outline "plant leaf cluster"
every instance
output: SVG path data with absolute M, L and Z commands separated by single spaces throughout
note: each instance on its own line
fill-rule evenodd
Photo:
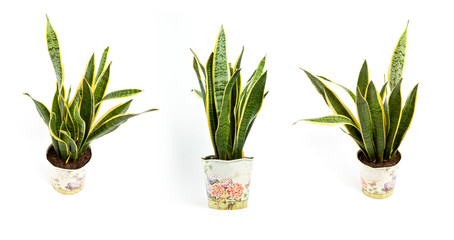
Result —
M 252 75 L 247 81 L 245 86 L 241 89 L 241 64 L 244 47 L 233 68 L 227 59 L 226 42 L 226 36 L 222 25 L 213 51 L 204 67 L 193 50 L 193 66 L 200 86 L 200 90 L 193 90 L 203 101 L 205 107 L 211 139 L 215 153 L 215 158 L 226 160 L 239 159 L 244 157 L 243 148 L 247 137 L 262 105 L 263 100 L 266 95 L 265 88 L 267 73 L 264 69 L 266 57 L 261 60 L 257 68 Z M 204 80 L 201 79 L 203 74 Z
M 57 153 L 58 157 L 67 162 L 77 160 L 88 147 L 92 141 L 112 132 L 129 119 L 143 113 L 158 110 L 152 109 L 136 114 L 126 113 L 130 106 L 132 100 L 119 104 L 109 110 L 96 121 L 96 118 L 103 101 L 134 96 L 143 91 L 138 89 L 126 89 L 114 91 L 106 95 L 106 91 L 110 76 L 111 62 L 106 66 L 109 47 L 104 50 L 97 72 L 95 66 L 94 54 L 90 57 L 79 85 L 72 99 L 70 97 L 71 87 L 67 94 L 64 85 L 64 70 L 61 59 L 59 42 L 56 33 L 50 23 L 49 19 L 47 19 L 47 26 L 46 35 L 48 51 L 57 77 L 56 91 L 53 98 L 52 105 L 50 110 L 42 103 L 32 98 L 28 93 L 23 93 L 32 99 L 39 114 L 48 128 L 50 132 L 53 147 Z
M 357 111 L 358 117 L 357 119 L 340 99 L 324 82 L 334 82 L 322 76 L 315 76 L 307 71 L 303 70 L 334 114 L 319 118 L 307 119 L 299 120 L 317 124 L 335 126 L 342 125 L 346 128 L 347 132 L 353 139 L 370 162 L 380 163 L 394 158 L 400 145 L 408 130 L 414 115 L 418 88 L 418 83 L 410 92 L 402 109 L 401 84 L 405 61 L 407 40 L 407 27 L 400 37 L 398 42 L 394 50 L 388 72 L 388 81 L 378 90 L 373 82 L 369 80 L 368 66 L 366 60 L 362 65 L 357 82 L 356 93 L 339 84 L 335 83 L 347 92 L 355 103 Z

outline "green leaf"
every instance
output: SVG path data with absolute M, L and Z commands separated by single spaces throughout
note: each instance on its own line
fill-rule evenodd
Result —
M 62 140 L 65 142 L 66 146 L 69 146 L 70 154 L 67 160 L 66 159 L 66 163 L 68 163 L 68 160 L 76 160 L 76 158 L 78 151 L 76 143 L 74 141 L 66 131 L 64 131 L 60 130 L 61 136 L 62 136 Z
M 241 88 L 241 75 L 239 75 L 237 79 L 236 85 L 234 86 L 234 90 L 235 92 L 233 97 L 232 95 L 232 106 L 237 106 L 240 100 Z M 236 62 L 233 70 L 236 71 L 240 69 L 241 64 L 244 51 L 244 45 L 242 49 L 242 50 Z M 261 66 L 262 62 L 258 65 Z M 263 62 L 263 66 L 264 66 L 265 62 Z M 233 112 L 235 112 L 235 109 L 233 109 Z M 256 70 L 255 72 L 254 70 L 254 76 L 255 74 Z M 262 69 L 263 72 L 263 67 Z
M 353 101 L 354 102 L 356 101 L 356 97 L 354 93 L 352 91 L 345 87 L 333 81 L 328 79 L 328 78 L 321 76 L 316 76 L 324 80 L 335 84 L 343 89 L 349 94 Z
M 245 100 L 246 96 L 250 91 L 250 90 L 255 84 L 263 74 L 264 69 L 266 62 L 266 56 L 261 59 L 261 60 L 258 66 L 251 77 L 247 82 L 240 94 L 239 102 L 238 106 L 237 113 L 238 123 L 242 116 L 242 111 L 246 102 Z
M 393 53 L 388 72 L 388 76 L 390 84 L 390 89 L 394 89 L 394 88 L 402 78 L 405 62 L 406 51 L 407 39 L 407 34 L 408 22 L 407 25 L 404 31 L 400 37 L 397 43 Z
M 358 114 L 360 125 L 361 133 L 364 145 L 367 152 L 367 156 L 370 161 L 374 161 L 375 159 L 375 153 L 373 137 L 373 127 L 371 119 L 371 115 L 369 110 L 369 106 L 367 102 L 361 95 L 359 87 L 357 88 L 356 101 L 356 102 Z
M 52 100 L 51 113 L 52 111 L 55 115 L 55 119 L 54 119 L 56 126 L 60 126 L 62 122 L 62 117 L 63 113 L 62 112 L 62 108 L 60 108 L 60 104 L 59 97 L 60 95 L 58 89 L 57 89 L 54 95 L 53 102 Z
M 303 121 L 321 125 L 331 126 L 348 125 L 352 126 L 356 128 L 357 128 L 356 124 L 349 118 L 342 115 L 328 115 L 330 116 L 319 117 L 321 118 L 304 119 L 298 120 L 298 121 L 293 124 L 295 124 L 298 122 Z
M 91 88 L 85 80 L 81 80 L 83 81 L 82 90 L 82 96 L 80 108 L 80 113 L 81 117 L 85 123 L 85 132 L 82 138 L 83 139 L 87 138 L 88 132 L 94 119 L 94 97 L 92 88 Z
M 299 69 L 303 70 L 314 86 L 319 93 L 319 95 L 320 93 L 327 104 L 328 104 L 325 94 L 325 84 L 324 84 L 317 78 L 313 75 L 307 71 L 301 68 Z
M 228 148 L 229 145 L 231 134 L 230 116 L 232 107 L 231 102 L 231 97 L 233 88 L 235 85 L 240 73 L 240 69 L 238 69 L 230 79 L 226 86 L 224 94 L 218 123 L 218 127 L 215 134 L 216 145 L 218 149 L 219 159 L 227 160 L 231 158 L 231 152 L 233 150 Z
M 100 125 L 92 129 L 87 139 L 88 143 L 109 133 L 115 130 L 119 126 L 124 123 L 129 119 L 136 116 L 149 112 L 159 110 L 157 109 L 151 109 L 141 113 L 135 114 L 130 114 L 132 113 L 118 115 L 112 118 Z
M 76 91 L 75 95 L 68 105 L 69 107 L 70 112 L 74 112 L 75 107 L 77 106 L 79 107 L 81 99 L 82 90 L 83 84 L 82 86 L 83 81 L 81 81 Z
M 218 124 L 218 117 L 215 104 L 214 90 L 214 86 L 212 73 L 213 65 L 213 58 L 214 54 L 212 53 L 209 58 L 207 62 L 207 67 L 206 88 L 206 111 L 209 130 L 214 150 L 215 150 L 215 156 L 219 156 L 216 144 L 215 137 L 215 132 L 217 128 Z
M 69 106 L 69 101 L 72 87 L 70 86 L 67 96 L 65 102 L 65 104 Z
M 61 139 L 58 136 L 58 134 L 56 122 L 56 116 L 54 112 L 51 112 L 50 117 L 49 124 L 49 128 L 52 139 L 53 141 L 55 151 L 56 150 L 58 157 L 65 161 L 69 159 L 68 158 L 69 149 L 65 142 Z M 59 147 L 62 146 L 64 147 Z
M 202 93 L 198 90 L 194 89 L 190 90 L 195 93 L 196 96 L 203 100 L 205 100 L 205 98 L 203 98 Z
M 94 114 L 95 118 L 101 105 L 101 101 L 105 95 L 110 76 L 110 70 L 111 64 L 110 62 L 106 69 L 101 75 L 97 81 L 94 88 L 94 94 L 93 92 L 94 98 L 94 102 L 96 106 L 95 109 Z
M 239 116 L 237 116 L 240 101 L 241 91 L 241 85 L 242 83 L 241 78 L 241 74 L 239 74 L 237 78 L 236 83 L 234 84 L 231 96 L 230 104 L 230 137 L 227 148 L 230 149 L 230 153 L 234 152 L 233 151 L 234 142 L 236 131 L 238 127 L 239 120 Z M 240 54 L 235 64 L 234 69 L 232 69 L 232 71 L 236 71 L 240 69 L 241 64 L 244 51 L 244 45 Z M 254 73 L 255 75 L 255 70 Z
M 94 74 L 95 66 L 94 59 L 94 55 L 93 53 L 89 60 L 85 69 L 83 78 L 87 81 L 87 82 L 92 88 L 94 85 Z
M 56 33 L 53 28 L 50 22 L 48 17 L 46 15 L 47 21 L 46 34 L 47 46 L 50 57 L 56 74 L 57 80 L 57 88 L 60 90 L 63 84 L 64 75 L 64 71 L 63 66 L 61 60 L 60 49 L 58 39 Z
M 203 100 L 205 106 L 205 99 L 206 97 L 205 88 L 200 75 L 199 68 L 196 58 L 195 56 L 193 59 L 193 67 L 197 77 L 199 83 L 200 89 L 200 96 Z
M 360 90 L 361 95 L 364 96 L 365 96 L 366 90 L 368 86 L 369 82 L 369 78 L 367 62 L 365 59 L 364 61 L 360 71 L 358 79 L 357 86 Z
M 243 148 L 246 140 L 246 136 L 249 124 L 254 120 L 260 109 L 263 101 L 264 95 L 265 86 L 267 77 L 267 72 L 265 72 L 255 83 L 250 89 L 246 95 L 244 99 L 244 106 L 241 112 L 241 119 L 240 117 L 238 128 L 234 142 L 234 146 L 233 159 L 238 159 L 243 157 Z
M 381 99 L 385 99 L 386 91 L 387 93 L 387 87 L 386 89 L 388 82 L 385 82 L 385 83 L 381 89 L 380 91 L 380 95 Z
M 349 133 L 360 139 L 362 138 L 361 135 L 360 131 L 358 130 L 360 125 L 354 116 L 350 111 L 340 99 L 329 87 L 325 86 L 325 98 L 327 102 L 328 105 L 334 114 L 341 115 L 342 115 L 349 118 L 356 124 L 357 128 L 355 128 L 349 125 L 345 125 L 346 128 Z
M 40 102 L 32 98 L 28 93 L 24 93 L 24 94 L 32 99 L 38 112 L 40 116 L 43 120 L 47 127 L 49 125 L 50 115 L 50 113 L 46 106 Z
M 84 138 L 86 130 L 86 126 L 85 122 L 81 116 L 80 113 L 79 106 L 78 106 L 74 108 L 75 123 L 76 127 L 75 127 L 77 130 L 77 139 L 76 137 L 77 145 L 78 149 L 81 149 L 84 142 Z M 78 152 L 78 156 L 75 158 L 77 158 L 84 152 Z
M 111 92 L 103 97 L 101 101 L 123 98 L 130 97 L 134 96 L 144 91 L 140 90 L 141 89 L 124 89 L 122 90 L 118 90 Z
M 248 126 L 245 137 L 246 140 L 248 136 L 252 128 L 252 127 L 255 122 L 257 116 L 256 115 Z M 269 92 L 270 91 L 266 91 L 264 95 L 263 99 L 265 99 Z
M 367 155 L 367 152 L 364 145 L 363 140 L 358 138 L 358 137 L 352 135 L 344 130 L 345 129 L 340 128 L 343 132 L 353 138 L 353 139 L 357 144 L 361 151 L 366 155 Z
M 104 51 L 102 57 L 100 61 L 99 67 L 96 75 L 94 84 L 96 84 L 100 76 L 104 70 L 106 62 L 107 62 L 108 53 L 109 51 L 109 47 L 106 47 Z
M 60 91 L 60 94 L 58 96 L 58 105 L 61 113 L 61 117 L 62 121 L 64 121 L 66 114 L 64 106 L 65 100 L 65 89 L 63 84 L 62 87 Z
M 399 81 L 398 83 L 392 91 L 389 97 L 388 108 L 389 120 L 388 124 L 389 128 L 386 139 L 387 140 L 386 145 L 384 156 L 384 160 L 390 160 L 392 153 L 392 149 L 394 141 L 397 131 L 401 116 L 402 105 L 401 86 L 402 81 Z
M 223 95 L 226 85 L 230 78 L 230 75 L 228 63 L 226 49 L 226 38 L 223 26 L 222 25 L 216 43 L 214 52 L 213 65 L 213 72 L 214 92 L 216 111 L 217 115 L 220 116 L 220 110 L 222 105 Z
M 66 157 L 61 158 L 67 161 L 66 162 L 69 160 L 70 156 L 70 146 L 65 142 L 58 142 L 59 146 L 59 149 L 67 149 L 66 156 Z M 59 138 L 63 140 L 62 137 L 62 133 L 61 135 L 60 131 L 67 131 L 67 127 L 65 121 L 62 121 L 62 122 L 61 126 L 57 127 L 57 133 Z M 63 153 L 62 155 L 64 155 Z
M 357 127 L 355 127 L 348 125 L 344 125 L 350 135 L 355 139 L 363 139 L 359 130 L 358 131 L 359 125 L 354 116 L 333 91 L 330 89 L 321 81 L 319 79 L 308 72 L 301 68 L 306 74 L 316 89 L 322 96 L 326 103 L 328 105 L 335 115 L 342 115 L 349 118 L 354 122 Z M 362 148 L 360 144 L 355 140 L 358 144 L 360 148 Z
M 92 129 L 98 128 L 100 126 L 105 123 L 105 122 L 118 115 L 126 113 L 129 108 L 132 101 L 133 100 L 129 100 L 129 101 L 119 104 L 115 106 L 108 111 L 100 117 L 98 121 L 93 125 Z
M 194 57 L 196 60 L 201 69 L 204 76 L 206 79 L 206 70 L 202 63 L 200 61 L 195 52 L 191 49 L 190 49 L 194 56 Z
M 266 56 L 264 56 L 259 63 L 259 64 L 255 71 L 254 72 L 253 76 L 249 79 L 244 89 L 245 92 L 249 92 L 249 91 L 251 88 L 255 83 L 263 74 L 264 69 L 266 62 Z
M 239 120 L 241 117 L 241 110 L 239 110 L 243 108 L 244 101 L 244 97 L 245 95 L 248 91 L 247 90 L 252 83 L 252 79 L 254 78 L 255 74 L 257 72 L 257 68 L 252 74 L 246 83 L 246 84 L 243 88 L 243 90 L 241 90 L 241 77 L 238 78 L 239 85 L 235 86 L 239 97 L 236 97 L 236 102 L 234 110 L 235 120 L 236 127 L 237 125 L 238 127 Z
M 409 128 L 414 115 L 416 102 L 417 98 L 418 84 L 417 84 L 410 93 L 407 98 L 404 106 L 402 112 L 398 129 L 394 140 L 392 150 L 393 152 L 392 156 L 393 158 L 396 152 L 407 132 Z
M 64 108 L 65 108 L 66 115 L 65 120 L 65 124 L 67 127 L 68 132 L 70 137 L 72 136 L 72 137 L 76 136 L 76 127 L 75 125 L 73 112 L 70 112 L 68 107 L 65 102 Z M 76 139 L 78 138 L 73 138 Z
M 240 69 L 243 55 L 244 51 L 244 47 L 243 45 L 242 50 L 236 62 L 234 67 L 234 71 L 236 71 Z
M 375 150 L 377 159 L 380 163 L 383 162 L 383 158 L 386 142 L 386 123 L 384 110 L 381 98 L 372 80 L 368 86 L 366 99 L 369 106 L 370 113 L 372 122 L 373 136 L 375 146 Z

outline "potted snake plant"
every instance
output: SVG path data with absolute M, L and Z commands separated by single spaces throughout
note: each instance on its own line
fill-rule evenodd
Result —
M 193 50 L 193 65 L 201 90 L 193 90 L 203 101 L 207 118 L 214 154 L 206 157 L 202 158 L 209 208 L 227 210 L 241 209 L 248 207 L 249 190 L 253 159 L 252 157 L 245 157 L 243 150 L 244 144 L 259 111 L 266 93 L 265 88 L 267 73 L 264 69 L 266 58 L 264 57 L 243 88 L 241 88 L 241 64 L 244 46 L 233 68 L 227 59 L 226 36 L 222 25 L 215 46 L 205 66 L 200 61 Z M 202 82 L 201 71 L 204 77 Z
M 115 130 L 129 119 L 143 113 L 153 111 L 158 109 L 151 109 L 138 114 L 126 113 L 132 100 L 127 101 L 112 108 L 96 120 L 102 102 L 109 100 L 134 96 L 142 91 L 138 89 L 126 89 L 114 91 L 106 95 L 106 89 L 109 82 L 111 63 L 106 66 L 109 47 L 104 50 L 97 72 L 95 66 L 94 54 L 90 57 L 84 73 L 74 96 L 70 99 L 71 87 L 66 94 L 64 83 L 64 71 L 60 54 L 60 48 L 56 33 L 47 17 L 47 29 L 46 34 L 48 51 L 57 77 L 56 89 L 50 110 L 42 103 L 34 99 L 29 94 L 23 93 L 32 99 L 39 114 L 48 128 L 51 136 L 52 143 L 47 150 L 46 154 L 49 164 L 50 173 L 54 189 L 63 194 L 74 194 L 79 192 L 83 189 L 86 175 L 86 164 L 90 161 L 92 154 L 90 146 L 91 142 Z
M 360 171 L 363 193 L 371 198 L 382 199 L 392 195 L 396 181 L 398 166 L 401 156 L 398 149 L 408 130 L 414 115 L 418 88 L 418 83 L 410 92 L 402 109 L 401 84 L 405 60 L 407 39 L 407 25 L 404 32 L 400 37 L 392 55 L 391 61 L 388 72 L 388 79 L 379 91 L 373 81 L 369 80 L 368 66 L 366 60 L 362 65 L 357 82 L 356 93 L 341 85 L 335 83 L 347 92 L 356 106 L 358 117 L 357 119 L 340 99 L 324 82 L 334 82 L 322 76 L 315 76 L 307 71 L 303 70 L 329 107 L 333 111 L 333 115 L 318 118 L 299 120 L 317 124 L 333 126 L 344 126 L 348 135 L 355 141 L 359 148 L 357 155 L 360 165 Z

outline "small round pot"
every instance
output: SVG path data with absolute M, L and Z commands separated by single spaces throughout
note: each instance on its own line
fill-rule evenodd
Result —
M 75 194 L 79 192 L 83 189 L 87 170 L 88 163 L 81 168 L 77 169 L 66 169 L 54 166 L 48 160 L 49 167 L 49 171 L 52 183 L 53 188 L 58 192 L 62 194 L 69 195 Z M 47 149 L 46 154 L 47 154 L 52 145 Z
M 213 209 L 224 210 L 233 210 L 246 208 L 248 206 L 249 190 L 251 176 L 252 170 L 253 158 L 245 158 L 234 160 L 225 160 L 213 159 L 207 157 L 202 159 L 202 164 L 205 175 L 206 190 L 208 198 L 208 206 Z
M 358 153 L 358 161 L 360 164 L 360 174 L 362 186 L 362 190 L 365 195 L 372 198 L 377 199 L 382 199 L 390 197 L 393 194 L 397 176 L 400 161 L 395 164 L 394 166 L 374 168 L 367 165 L 359 161 L 359 157 L 360 151 Z M 398 151 L 399 158 L 400 159 L 400 154 Z

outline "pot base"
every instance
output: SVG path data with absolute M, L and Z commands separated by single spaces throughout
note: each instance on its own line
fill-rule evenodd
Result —
M 365 195 L 371 198 L 376 199 L 384 199 L 389 197 L 393 194 L 393 190 L 391 190 L 385 193 L 386 194 L 382 194 L 370 193 L 368 192 L 364 189 L 362 190 Z
M 62 190 L 57 187 L 53 185 L 53 188 L 58 192 L 65 195 L 73 195 L 79 193 L 83 188 L 83 186 L 70 191 L 66 191 Z
M 224 198 L 220 198 L 219 200 L 210 199 L 209 197 L 208 202 L 209 209 L 210 208 L 220 210 L 235 210 L 247 208 L 248 204 L 248 200 L 236 201 L 228 201 Z

